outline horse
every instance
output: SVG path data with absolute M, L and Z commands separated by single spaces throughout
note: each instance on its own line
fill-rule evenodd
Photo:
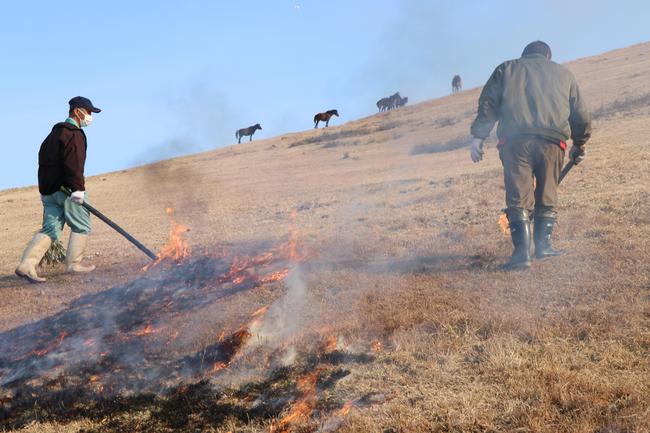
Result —
M 378 100 L 376 104 L 379 111 L 380 112 L 382 112 L 388 110 L 390 106 L 391 102 L 391 98 L 389 97 L 385 97 Z
M 388 111 L 397 107 L 398 103 L 401 99 L 399 92 L 397 92 L 389 97 L 381 98 L 376 104 L 380 112 L 384 111 Z
M 457 93 L 461 91 L 462 89 L 462 80 L 460 76 L 459 75 L 455 75 L 452 80 L 452 93 Z
M 236 131 L 236 139 L 238 139 L 238 143 L 241 143 L 241 138 L 245 136 L 249 136 L 249 142 L 252 141 L 252 137 L 256 130 L 262 130 L 262 128 L 260 124 L 259 123 L 254 125 L 247 128 L 243 128 Z
M 399 92 L 398 92 L 388 97 L 383 98 L 377 101 L 377 106 L 380 112 L 384 111 L 388 111 L 392 109 L 404 106 L 408 101 L 408 97 L 402 98 Z
M 334 116 L 339 117 L 339 113 L 336 109 L 332 109 L 325 112 L 316 114 L 314 117 L 314 124 L 315 124 L 314 128 L 318 128 L 318 124 L 322 121 L 326 123 L 325 127 L 328 127 L 331 117 Z

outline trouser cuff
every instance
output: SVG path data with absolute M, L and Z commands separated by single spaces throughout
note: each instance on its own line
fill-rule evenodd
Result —
M 506 208 L 506 212 L 509 222 L 529 221 L 530 219 L 528 210 L 521 208 Z
M 553 207 L 540 207 L 535 207 L 534 216 L 537 218 L 553 219 L 554 221 L 557 217 L 557 213 L 554 209 Z

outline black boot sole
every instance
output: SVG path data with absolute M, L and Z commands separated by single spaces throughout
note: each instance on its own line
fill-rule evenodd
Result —
M 502 265 L 501 269 L 504 271 L 521 271 L 530 270 L 532 266 L 532 262 L 521 262 L 517 263 L 507 263 L 503 265 Z
M 535 253 L 535 258 L 538 259 L 544 259 L 554 257 L 558 257 L 563 255 L 566 253 L 563 251 L 556 251 L 552 253 L 545 253 L 539 254 Z

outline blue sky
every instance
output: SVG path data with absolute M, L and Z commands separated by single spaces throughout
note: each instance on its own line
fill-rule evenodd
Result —
M 234 130 L 260 122 L 264 129 L 256 134 L 256 139 L 311 128 L 313 113 L 335 107 L 342 113 L 336 124 L 375 113 L 375 100 L 398 90 L 413 103 L 448 94 L 452 75 L 462 74 L 466 87 L 482 85 L 498 62 L 518 56 L 527 42 L 541 38 L 552 46 L 555 61 L 565 61 L 649 40 L 650 4 L 644 1 L 522 0 L 327 0 L 266 0 L 250 1 L 166 0 L 62 2 L 23 0 L 3 3 L 0 18 L 0 54 L 2 61 L 0 88 L 0 123 L 4 153 L 0 167 L 0 189 L 36 184 L 37 150 L 53 124 L 66 118 L 68 99 L 83 94 L 104 110 L 86 130 L 89 140 L 87 175 L 122 169 L 176 155 L 196 152 L 234 144 Z

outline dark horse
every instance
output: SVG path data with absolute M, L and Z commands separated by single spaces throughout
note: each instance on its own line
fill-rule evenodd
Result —
M 252 137 L 256 130 L 262 130 L 262 128 L 260 124 L 259 123 L 254 125 L 247 128 L 239 129 L 236 133 L 236 138 L 238 139 L 238 143 L 241 143 L 241 138 L 245 136 L 249 136 L 249 142 L 252 141 Z
M 380 112 L 389 110 L 391 105 L 391 97 L 385 97 L 378 100 L 376 104 L 379 111 Z
M 457 93 L 461 91 L 462 89 L 462 80 L 460 76 L 459 75 L 455 75 L 452 80 L 452 93 Z
M 339 112 L 335 109 L 331 110 L 329 110 L 323 113 L 319 113 L 314 116 L 314 121 L 315 125 L 314 128 L 318 128 L 318 124 L 322 121 L 326 123 L 325 127 L 328 127 L 329 122 L 332 116 L 340 117 L 339 116 Z
M 409 98 L 402 98 L 399 92 L 396 93 L 388 97 L 383 98 L 376 102 L 377 107 L 380 112 L 390 110 L 405 105 Z

